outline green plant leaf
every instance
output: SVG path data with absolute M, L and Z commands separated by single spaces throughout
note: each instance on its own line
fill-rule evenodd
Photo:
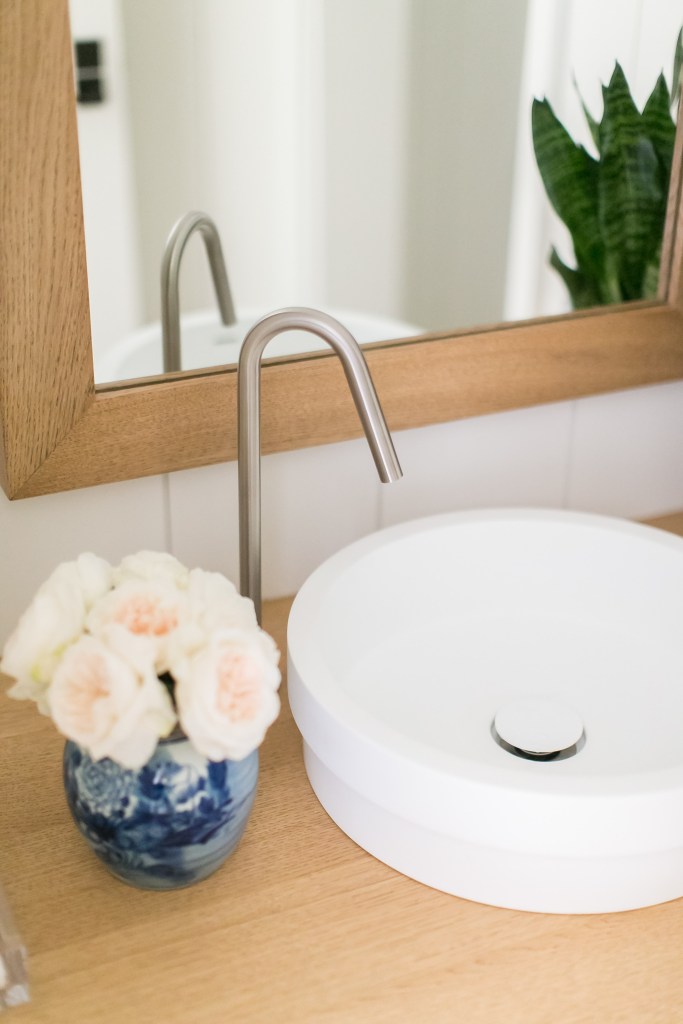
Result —
M 661 167 L 653 143 L 647 136 L 643 121 L 635 105 L 621 67 L 617 62 L 609 86 L 603 87 L 604 111 L 600 127 L 601 153 L 598 177 L 598 200 L 599 220 L 606 249 L 616 268 L 624 300 L 639 298 L 645 269 L 661 239 L 666 193 L 663 189 Z
M 598 190 L 601 223 L 607 252 L 614 259 L 624 300 L 639 299 L 645 264 L 649 262 L 662 236 L 665 204 L 665 197 L 660 184 L 660 166 L 651 141 L 642 136 L 629 143 L 614 144 L 603 156 L 601 161 Z
M 643 110 L 641 122 L 642 130 L 651 140 L 662 169 L 662 179 L 661 184 L 664 191 L 668 191 L 676 129 L 675 123 L 670 112 L 671 99 L 663 72 L 658 78 L 655 86 Z
M 658 294 L 660 265 L 660 252 L 645 266 L 641 291 L 641 297 L 644 299 L 656 299 Z
M 582 146 L 576 145 L 553 111 L 548 101 L 535 99 L 532 106 L 532 136 L 537 163 L 550 202 L 571 233 L 578 267 L 583 272 L 598 277 L 604 261 L 604 249 L 601 238 L 598 211 L 597 171 L 598 163 Z
M 635 104 L 621 66 L 617 62 L 609 84 L 603 87 L 604 108 L 600 123 L 593 118 L 573 81 L 599 156 L 597 160 L 573 141 L 546 101 L 533 100 L 532 113 L 532 133 L 537 163 L 549 200 L 572 235 L 577 268 L 567 267 L 553 248 L 549 261 L 567 286 L 575 308 L 656 296 L 667 199 L 676 128 L 670 104 L 680 96 L 683 61 L 683 28 L 677 38 L 671 95 L 663 75 L 659 77 L 641 115 Z
M 603 104 L 603 114 L 599 129 L 601 151 L 626 133 L 639 131 L 641 116 L 631 94 L 626 78 L 620 64 L 616 62 L 612 75 L 608 84 L 602 86 Z
M 593 280 L 581 271 L 570 268 L 562 260 L 553 246 L 548 262 L 560 275 L 566 286 L 572 301 L 573 309 L 589 308 L 601 304 L 602 300 Z
M 599 122 L 593 117 L 586 104 L 580 92 L 577 81 L 574 75 L 573 83 L 577 96 L 581 104 L 582 109 L 594 143 L 599 155 L 600 147 Z
M 683 69 L 683 26 L 678 35 L 675 51 L 672 78 L 671 99 L 672 105 L 677 106 L 681 95 L 681 73 Z

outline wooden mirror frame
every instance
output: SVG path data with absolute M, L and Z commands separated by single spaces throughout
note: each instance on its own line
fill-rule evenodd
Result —
M 0 8 L 1 243 L 0 258 L 0 457 L 2 486 L 10 498 L 20 498 L 220 462 L 236 458 L 236 368 L 232 366 L 95 388 L 93 372 L 70 30 L 66 0 L 4 0 Z M 661 301 L 601 308 L 590 312 L 368 346 L 367 359 L 390 426 L 394 430 L 683 378 L 683 221 L 681 191 L 682 132 L 679 128 L 663 251 Z M 360 428 L 338 359 L 325 353 L 271 361 L 263 370 L 263 450 L 272 452 L 360 437 Z

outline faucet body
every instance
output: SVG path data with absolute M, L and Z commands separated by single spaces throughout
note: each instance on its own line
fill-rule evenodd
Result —
M 195 231 L 199 231 L 204 239 L 218 304 L 223 324 L 230 325 L 236 323 L 236 318 L 219 235 L 215 224 L 206 214 L 199 212 L 189 212 L 179 219 L 172 229 L 167 240 L 162 261 L 161 276 L 161 301 L 163 360 L 164 372 L 181 370 L 180 304 L 179 295 L 179 275 L 182 256 L 188 240 Z
M 261 492 L 260 469 L 260 365 L 265 348 L 277 335 L 288 330 L 304 330 L 315 334 L 331 346 L 340 359 L 381 480 L 386 483 L 398 480 L 402 472 L 364 356 L 357 342 L 346 328 L 332 317 L 316 310 L 301 307 L 284 309 L 263 317 L 248 331 L 241 348 L 238 366 L 238 469 L 240 576 L 240 592 L 253 600 L 259 624 L 261 620 Z

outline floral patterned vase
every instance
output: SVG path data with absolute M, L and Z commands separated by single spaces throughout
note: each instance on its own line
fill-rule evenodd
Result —
M 238 845 L 253 803 L 258 777 L 258 749 L 241 761 L 211 761 L 199 754 L 189 740 L 181 736 L 160 742 L 150 760 L 139 770 L 130 770 L 109 759 L 93 761 L 84 749 L 69 741 L 64 750 L 64 782 L 68 805 L 81 833 L 96 854 L 116 877 L 139 888 L 162 890 L 188 886 L 212 874 Z

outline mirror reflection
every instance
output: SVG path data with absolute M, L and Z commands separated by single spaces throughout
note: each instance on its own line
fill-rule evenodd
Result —
M 574 304 L 562 278 L 547 262 L 552 247 L 567 266 L 575 266 L 571 234 L 551 208 L 536 164 L 531 131 L 532 99 L 546 97 L 573 140 L 596 153 L 578 92 L 596 119 L 602 114 L 602 88 L 619 60 L 638 108 L 642 109 L 662 69 L 671 86 L 673 55 L 681 20 L 679 0 L 448 0 L 105 0 L 71 0 L 72 33 L 79 43 L 98 43 L 77 52 L 78 114 L 95 371 L 99 383 L 162 373 L 160 278 L 165 242 L 176 220 L 190 211 L 203 211 L 214 221 L 220 234 L 236 316 L 235 325 L 222 326 L 206 252 L 197 233 L 187 242 L 179 272 L 182 369 L 235 363 L 242 336 L 259 316 L 283 306 L 310 305 L 336 315 L 362 343 L 569 312 Z M 289 335 L 268 349 L 267 356 L 311 348 L 311 336 Z

